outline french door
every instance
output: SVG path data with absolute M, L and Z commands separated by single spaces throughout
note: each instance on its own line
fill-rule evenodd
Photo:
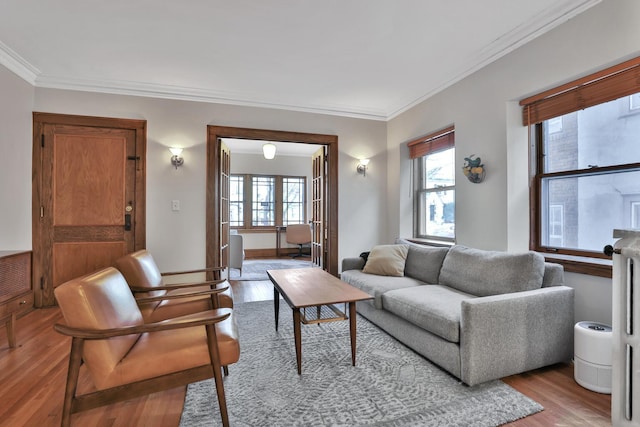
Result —
M 226 266 L 224 255 L 225 242 L 228 242 L 228 227 L 222 226 L 228 215 L 228 204 L 224 204 L 224 194 L 229 194 L 228 181 L 225 181 L 221 160 L 223 155 L 221 138 L 230 138 L 314 144 L 324 145 L 324 174 L 320 184 L 324 189 L 316 194 L 323 199 L 315 201 L 322 204 L 324 214 L 317 217 L 318 225 L 313 226 L 322 231 L 324 238 L 317 241 L 321 244 L 319 261 L 324 269 L 337 276 L 338 272 L 338 190 L 337 182 L 338 174 L 338 136 L 329 135 L 267 130 L 215 126 L 209 125 L 207 133 L 207 210 L 206 217 L 207 249 L 206 258 L 208 266 Z M 229 152 L 229 163 L 234 153 Z

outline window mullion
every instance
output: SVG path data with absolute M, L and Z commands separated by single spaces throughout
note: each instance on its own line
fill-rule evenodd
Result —
M 274 218 L 276 226 L 283 226 L 283 176 L 276 176 L 275 179 L 275 218 Z
M 253 228 L 252 219 L 252 204 L 253 206 L 252 199 L 253 201 L 252 194 L 253 194 L 252 187 L 252 182 L 251 175 L 244 174 L 244 198 L 243 202 L 244 206 L 244 215 L 243 215 L 245 227 L 248 229 Z

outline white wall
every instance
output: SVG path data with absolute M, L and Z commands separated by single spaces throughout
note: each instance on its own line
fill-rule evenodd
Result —
M 32 150 L 32 107 L 34 92 L 34 88 L 29 84 L 5 68 L 0 65 L 0 151 L 2 155 L 0 171 L 0 250 L 20 250 L 32 248 L 31 218 L 31 172 Z
M 329 134 L 337 135 L 339 140 L 339 252 L 338 259 L 367 249 L 384 238 L 386 218 L 382 213 L 386 204 L 386 194 L 378 190 L 386 181 L 386 124 L 382 122 L 279 110 L 202 103 L 38 88 L 35 92 L 34 110 L 45 112 L 126 118 L 147 120 L 147 246 L 163 271 L 204 266 L 205 250 L 206 126 L 216 125 Z M 170 165 L 169 146 L 184 146 L 185 165 L 176 170 Z M 356 175 L 357 158 L 372 157 L 370 172 L 365 179 Z M 352 213 L 362 206 L 367 206 L 368 214 L 357 221 L 352 221 Z M 175 212 L 171 211 L 171 200 L 180 200 L 182 210 Z M 23 210 L 18 215 L 30 216 L 30 211 Z M 30 161 L 21 165 L 30 171 Z
M 457 243 L 480 248 L 517 251 L 528 249 L 529 217 L 528 186 L 528 151 L 527 130 L 522 125 L 519 100 L 533 94 L 639 55 L 640 26 L 636 25 L 640 12 L 640 2 L 633 0 L 604 0 L 603 2 L 497 61 L 390 121 L 388 125 L 388 193 L 389 241 L 396 235 L 411 235 L 412 200 L 407 191 L 410 173 L 406 142 L 452 124 L 456 130 L 456 183 L 456 225 Z M 566 283 L 576 289 L 576 320 L 594 320 L 611 323 L 611 280 L 577 274 L 566 274 Z M 461 173 L 463 158 L 471 154 L 481 156 L 488 174 L 482 184 L 470 184 Z

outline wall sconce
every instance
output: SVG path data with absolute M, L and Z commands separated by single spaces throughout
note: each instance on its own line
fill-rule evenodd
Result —
M 270 143 L 266 143 L 262 146 L 264 158 L 270 160 L 274 158 L 275 156 L 276 151 L 276 147 L 274 144 Z
M 172 153 L 171 162 L 171 163 L 176 169 L 184 164 L 184 160 L 181 156 L 181 154 L 183 150 L 182 148 L 169 148 L 170 152 Z
M 363 174 L 364 177 L 366 177 L 366 173 L 370 159 L 360 159 L 358 164 L 357 167 L 357 173 L 362 174 Z

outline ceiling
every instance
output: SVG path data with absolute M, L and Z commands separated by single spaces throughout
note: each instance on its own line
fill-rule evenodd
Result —
M 306 111 L 377 120 L 388 120 L 491 62 L 596 4 L 602 0 L 269 0 L 190 0 L 176 1 L 140 0 L 56 0 L 1 0 L 0 5 L 0 63 L 37 87 L 69 89 Z

